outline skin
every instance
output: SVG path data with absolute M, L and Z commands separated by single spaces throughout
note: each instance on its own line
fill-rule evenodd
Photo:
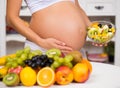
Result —
M 31 18 L 30 25 L 29 27 L 25 25 L 24 21 L 19 17 L 20 7 L 21 9 L 22 0 L 7 0 L 7 7 L 6 16 L 7 24 L 14 28 L 17 31 L 24 36 L 29 40 L 35 43 L 41 47 L 46 48 L 44 49 L 56 48 L 60 49 L 63 53 L 67 53 L 73 50 L 80 50 L 83 46 L 85 42 L 86 36 L 86 29 L 91 23 L 85 13 L 79 5 L 78 2 L 78 0 L 75 0 L 75 3 L 68 1 L 62 1 L 54 4 L 48 7 L 33 13 Z

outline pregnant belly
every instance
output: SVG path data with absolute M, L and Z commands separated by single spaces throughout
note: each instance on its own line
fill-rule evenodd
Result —
M 84 21 L 74 4 L 75 3 L 69 2 L 59 2 L 61 3 L 57 3 L 42 10 L 38 11 L 34 14 L 33 15 L 33 16 L 30 23 L 30 28 L 37 33 L 40 37 L 45 38 L 51 38 L 49 37 L 55 38 L 64 42 L 69 46 L 76 50 L 79 50 L 83 45 L 85 41 L 86 32 L 85 27 Z

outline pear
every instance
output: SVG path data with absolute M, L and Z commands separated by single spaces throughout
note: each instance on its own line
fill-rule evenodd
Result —
M 79 51 L 70 51 L 72 52 L 68 53 L 68 55 L 72 55 L 73 57 L 73 59 L 72 62 L 74 66 L 75 64 L 81 62 L 83 57 L 82 56 L 81 52 Z

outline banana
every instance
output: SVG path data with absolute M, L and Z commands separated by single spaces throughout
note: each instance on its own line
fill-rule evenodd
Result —
M 0 66 L 1 66 L 5 65 L 6 61 L 6 57 L 5 56 L 1 58 L 0 59 Z
M 4 66 L 5 67 L 1 67 L 0 70 L 0 78 L 2 78 L 7 74 L 8 70 L 8 68 Z
M 6 64 L 6 58 L 8 57 L 12 58 L 16 57 L 16 54 L 11 54 L 4 56 L 0 57 L 0 66 L 2 66 Z

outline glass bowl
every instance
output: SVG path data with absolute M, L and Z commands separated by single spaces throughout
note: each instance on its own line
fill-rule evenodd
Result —
M 87 35 L 90 40 L 94 43 L 101 44 L 105 44 L 109 42 L 115 35 L 116 30 L 114 25 L 110 22 L 106 21 L 96 21 L 92 22 L 92 23 L 87 29 Z

